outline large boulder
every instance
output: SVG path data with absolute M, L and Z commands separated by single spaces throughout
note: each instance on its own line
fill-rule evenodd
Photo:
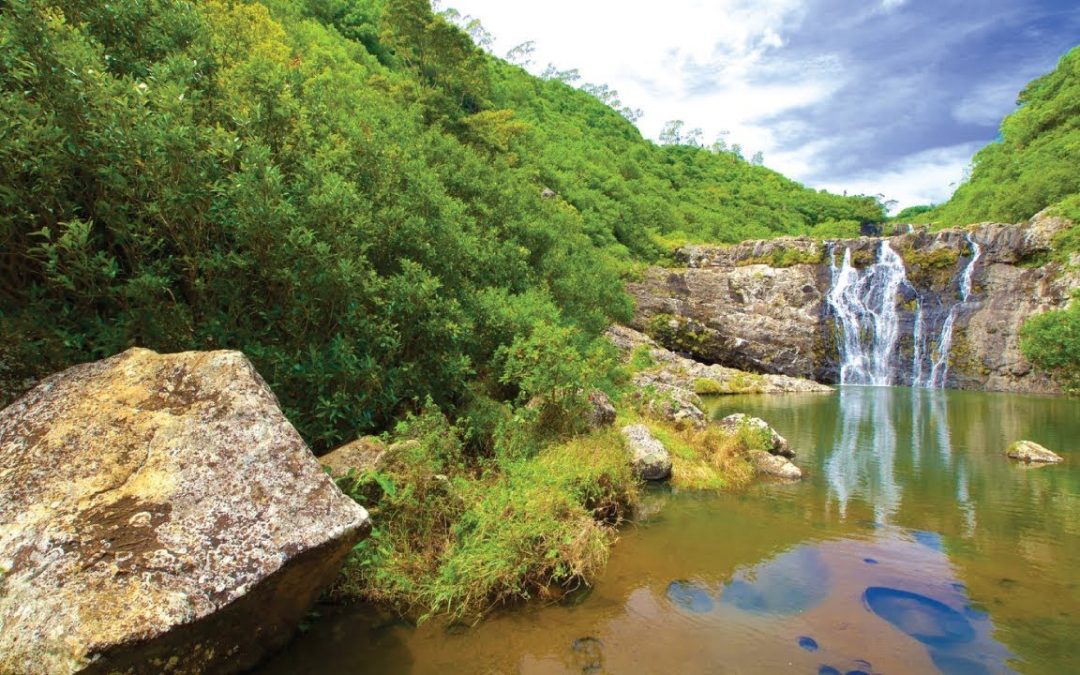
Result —
M 275 396 L 241 353 L 224 351 L 165 355 L 136 348 L 103 361 L 76 366 L 46 379 L 0 413 L 0 597 L 0 673 L 217 673 L 244 670 L 285 642 L 322 589 L 335 578 L 347 553 L 370 528 L 366 511 L 339 491 L 279 409 Z
M 671 476 L 672 461 L 669 453 L 660 441 L 654 437 L 646 426 L 642 424 L 624 426 L 621 431 L 631 452 L 631 463 L 634 470 L 641 479 L 653 481 L 666 479 Z
M 1042 446 L 1031 441 L 1026 440 L 1022 440 L 1014 443 L 1007 449 L 1006 454 L 1009 458 L 1029 463 L 1059 463 L 1065 461 L 1062 457 Z
M 736 433 L 742 428 L 748 428 L 761 435 L 764 445 L 763 449 L 771 454 L 788 458 L 794 458 L 795 454 L 791 449 L 786 439 L 777 432 L 764 420 L 741 413 L 735 413 L 724 418 L 719 422 L 720 426 L 730 433 Z

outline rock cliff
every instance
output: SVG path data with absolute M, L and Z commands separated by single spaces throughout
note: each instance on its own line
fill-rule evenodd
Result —
M 1022 225 L 984 223 L 965 230 L 954 229 L 931 233 L 920 229 L 887 238 L 872 237 L 826 242 L 803 238 L 782 238 L 721 247 L 689 246 L 678 251 L 679 268 L 652 268 L 627 287 L 638 305 L 633 326 L 648 333 L 668 348 L 705 362 L 762 373 L 810 378 L 829 383 L 839 382 L 838 326 L 827 298 L 843 251 L 849 248 L 856 269 L 874 263 L 883 240 L 902 258 L 907 279 L 895 298 L 900 337 L 892 359 L 893 384 L 910 384 L 917 378 L 918 358 L 931 359 L 950 310 L 954 315 L 953 339 L 948 352 L 946 386 L 957 388 L 1057 393 L 1056 383 L 1025 360 L 1019 350 L 1019 330 L 1025 319 L 1036 313 L 1064 307 L 1080 281 L 1076 268 L 1048 261 L 1054 235 L 1069 223 L 1043 214 Z M 960 306 L 959 287 L 964 267 L 972 261 L 974 244 L 981 252 L 971 271 L 971 297 Z M 916 306 L 921 307 L 921 327 L 916 329 Z M 917 347 L 915 337 L 921 329 L 922 341 Z

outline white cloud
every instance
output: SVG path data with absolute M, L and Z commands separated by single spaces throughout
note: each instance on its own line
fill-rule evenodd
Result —
M 523 42 L 534 40 L 533 70 L 541 70 L 550 62 L 562 69 L 579 68 L 584 81 L 607 84 L 618 90 L 624 104 L 644 110 L 639 126 L 647 137 L 656 138 L 667 120 L 682 119 L 688 128 L 702 127 L 708 142 L 727 130 L 729 142 L 740 142 L 749 154 L 761 149 L 767 155 L 775 146 L 772 131 L 757 122 L 764 116 L 821 100 L 835 90 L 838 69 L 813 64 L 804 71 L 762 84 L 755 80 L 770 64 L 770 56 L 783 47 L 786 28 L 798 23 L 804 11 L 804 0 L 669 0 L 660 7 L 609 0 L 553 0 L 533 6 L 494 0 L 447 0 L 444 4 L 479 19 L 496 37 L 495 52 L 501 54 Z
M 973 124 L 995 126 L 1001 122 L 1002 118 L 1014 109 L 1018 92 L 1035 73 L 1026 76 L 1022 73 L 1012 73 L 1009 77 L 981 84 L 956 104 L 951 113 L 957 121 Z
M 966 143 L 952 146 L 931 149 L 910 155 L 891 165 L 874 172 L 865 172 L 846 176 L 815 186 L 839 193 L 847 190 L 849 194 L 883 194 L 886 199 L 898 201 L 895 210 L 918 204 L 941 203 L 949 198 L 963 177 L 973 155 L 982 143 Z
M 763 151 L 766 165 L 807 184 L 837 192 L 880 194 L 899 201 L 901 206 L 946 200 L 981 142 L 920 150 L 955 137 L 955 122 L 992 127 L 1011 109 L 1016 92 L 1031 73 L 1027 67 L 1046 68 L 1040 57 L 1023 66 L 1013 63 L 997 67 L 993 82 L 970 81 L 968 73 L 982 75 L 976 68 L 947 68 L 945 59 L 969 39 L 979 46 L 978 36 L 1016 14 L 1013 6 L 997 2 L 995 11 L 963 11 L 946 29 L 908 10 L 908 0 L 882 0 L 848 7 L 811 0 L 667 0 L 663 4 L 617 0 L 548 0 L 542 4 L 497 0 L 444 0 L 444 5 L 480 19 L 496 40 L 492 51 L 502 55 L 517 45 L 532 40 L 534 73 L 553 62 L 560 70 L 578 69 L 584 82 L 608 85 L 618 91 L 623 104 L 645 111 L 637 125 L 647 137 L 656 139 L 667 120 L 681 119 L 686 129 L 701 128 L 708 143 L 724 133 L 726 142 L 741 144 L 745 157 Z M 917 49 L 902 57 L 878 40 L 915 31 L 921 36 Z

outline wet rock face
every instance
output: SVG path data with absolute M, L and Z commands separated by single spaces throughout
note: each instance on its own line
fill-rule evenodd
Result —
M 350 548 L 371 528 L 365 511 L 337 489 L 280 410 L 274 395 L 240 352 L 222 352 L 165 355 L 135 348 L 104 361 L 77 366 L 44 380 L 0 414 L 0 569 L 0 673 L 145 672 L 232 672 L 251 667 L 265 652 L 281 647 L 323 587 L 333 580 Z
M 633 328 L 645 331 L 669 349 L 705 362 L 755 372 L 808 378 L 833 383 L 839 378 L 839 357 L 835 321 L 827 302 L 831 281 L 829 245 L 802 238 L 782 238 L 723 247 L 695 246 L 683 248 L 676 255 L 685 268 L 648 270 L 641 280 L 627 285 L 637 307 Z M 973 269 L 971 299 L 956 309 L 946 386 L 955 388 L 1056 393 L 1061 389 L 1044 373 L 1037 372 L 1019 351 L 1019 329 L 1030 315 L 1065 307 L 1080 282 L 1080 274 L 1057 263 L 1043 263 L 1056 235 L 1068 222 L 1041 214 L 1022 225 L 983 223 L 969 230 L 915 231 L 887 238 L 890 246 L 903 259 L 909 283 L 898 292 L 899 342 L 891 365 L 895 384 L 910 384 L 915 377 L 916 297 L 923 310 L 922 379 L 931 369 L 927 360 L 952 308 L 960 302 L 958 287 L 963 267 L 971 258 L 969 235 L 982 251 Z M 855 268 L 873 263 L 882 239 L 864 237 L 833 242 L 833 251 L 851 250 Z

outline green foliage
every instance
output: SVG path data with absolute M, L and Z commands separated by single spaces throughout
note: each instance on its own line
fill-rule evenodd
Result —
M 359 484 L 381 481 L 375 502 L 367 502 L 377 516 L 377 529 L 355 549 L 336 591 L 340 594 L 385 602 L 412 616 L 444 611 L 456 616 L 475 615 L 501 603 L 548 593 L 552 586 L 570 587 L 584 582 L 604 564 L 613 535 L 612 525 L 618 523 L 636 498 L 638 488 L 615 431 L 550 446 L 534 457 L 508 460 L 481 472 L 477 466 L 467 470 L 456 461 L 454 448 L 463 448 L 459 430 L 430 409 L 398 430 L 417 439 L 393 446 L 400 449 L 389 461 L 388 473 L 366 476 Z M 371 499 L 371 489 L 359 493 Z
M 861 223 L 854 220 L 835 220 L 817 224 L 810 230 L 809 235 L 817 239 L 837 239 L 858 238 L 861 234 Z
M 801 264 L 809 264 L 814 265 L 819 264 L 823 261 L 825 254 L 825 247 L 819 246 L 813 250 L 805 251 L 792 247 L 778 248 L 766 256 L 752 257 L 739 261 L 738 265 L 766 264 L 776 268 L 785 268 Z
M 693 389 L 695 394 L 700 395 L 714 395 L 728 393 L 717 381 L 709 378 L 696 378 L 693 382 Z
M 469 400 L 472 381 L 502 370 L 499 353 L 540 319 L 593 336 L 630 307 L 609 254 L 592 246 L 578 212 L 540 199 L 533 170 L 513 166 L 529 126 L 488 105 L 490 60 L 422 2 L 254 3 L 74 3 L 52 7 L 36 0 L 16 0 L 0 16 L 0 326 L 9 341 L 0 368 L 5 400 L 28 378 L 137 345 L 164 350 L 238 348 L 250 356 L 308 442 L 322 449 L 360 433 L 386 428 L 428 396 L 451 413 Z M 502 304 L 498 315 L 533 312 L 518 322 L 490 320 L 491 305 Z
M 917 205 L 903 209 L 894 216 L 888 219 L 893 222 L 904 223 L 915 222 L 914 219 L 919 219 L 925 214 L 933 210 L 934 205 Z
M 1020 347 L 1024 356 L 1038 367 L 1053 374 L 1067 391 L 1073 394 L 1080 394 L 1080 292 L 1077 292 L 1067 309 L 1048 312 L 1030 317 L 1022 326 Z
M 655 366 L 656 362 L 652 355 L 652 348 L 644 344 L 635 348 L 630 355 L 629 366 L 633 372 L 646 370 Z
M 1055 70 L 1029 83 L 1018 98 L 1019 108 L 1003 120 L 999 140 L 976 153 L 970 177 L 944 205 L 917 216 L 920 221 L 949 226 L 991 220 L 1001 222 L 1022 222 L 1047 207 L 1080 192 L 1080 46 L 1063 55 Z
M 514 384 L 520 390 L 519 399 L 536 411 L 540 428 L 559 433 L 582 431 L 589 407 L 588 393 L 602 385 L 615 366 L 613 351 L 606 341 L 596 340 L 585 346 L 580 345 L 582 337 L 576 329 L 540 322 L 535 324 L 527 337 L 519 338 L 501 352 L 505 365 L 499 381 L 505 384 Z

